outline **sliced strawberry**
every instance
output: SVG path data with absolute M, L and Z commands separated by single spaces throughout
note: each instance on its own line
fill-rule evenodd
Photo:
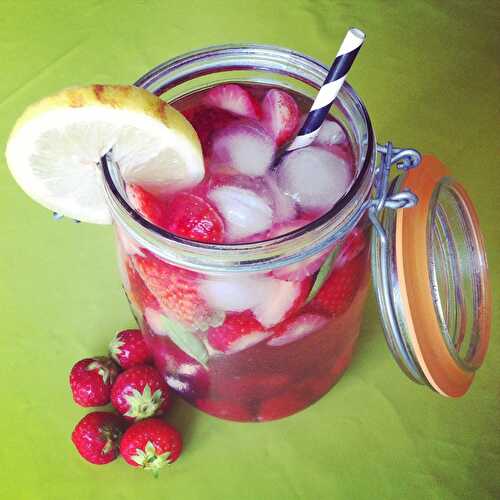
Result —
M 147 308 L 158 310 L 160 306 L 158 301 L 148 288 L 143 280 L 132 264 L 131 259 L 128 259 L 125 264 L 130 285 L 130 297 L 143 312 Z
M 298 128 L 300 116 L 298 105 L 290 95 L 283 91 L 276 89 L 271 89 L 266 94 L 262 102 L 262 108 L 263 122 L 264 126 L 274 138 L 277 145 L 280 146 L 290 140 L 294 135 Z
M 308 402 L 294 392 L 289 392 L 264 400 L 260 406 L 257 419 L 260 421 L 268 421 L 283 418 L 293 414 L 301 410 L 307 406 Z
M 345 258 L 336 262 L 330 275 L 323 285 L 314 299 L 310 303 L 312 308 L 316 308 L 330 314 L 337 316 L 342 314 L 347 311 L 360 287 L 361 283 L 366 271 L 367 261 L 367 253 L 365 250 L 352 259 L 346 260 L 349 253 L 345 254 Z
M 148 251 L 144 250 L 145 256 L 137 255 L 132 257 L 135 268 L 147 287 L 172 319 L 194 328 L 205 329 L 213 322 L 216 316 L 220 319 L 220 315 L 214 314 L 198 293 L 198 287 L 200 280 L 200 275 L 192 271 L 174 266 L 161 260 Z
M 208 156 L 211 150 L 213 134 L 220 129 L 224 128 L 237 118 L 237 117 L 228 111 L 218 108 L 202 106 L 193 110 L 189 110 L 184 113 L 197 133 L 205 156 Z
M 324 327 L 328 322 L 328 318 L 324 315 L 309 313 L 304 313 L 302 314 L 291 318 L 278 324 L 273 330 L 274 334 L 267 344 L 274 347 L 278 347 L 299 340 L 308 335 Z
M 266 330 L 255 318 L 251 311 L 247 310 L 239 313 L 228 313 L 223 324 L 208 331 L 208 341 L 213 348 L 226 353 L 234 353 L 252 346 L 270 336 L 272 332 Z
M 357 227 L 348 235 L 343 244 L 336 263 L 340 265 L 349 260 L 353 259 L 366 249 L 368 245 L 367 237 L 365 233 L 361 228 Z
M 255 99 L 247 90 L 240 86 L 235 84 L 223 84 L 215 87 L 208 91 L 204 98 L 205 106 L 220 108 L 240 116 L 254 119 L 258 119 L 261 114 L 259 103 Z
M 163 227 L 168 231 L 187 239 L 210 243 L 221 243 L 224 238 L 224 227 L 222 219 L 215 209 L 206 201 L 200 197 L 190 193 L 180 192 L 173 197 L 169 202 L 166 208 L 166 214 Z
M 126 187 L 126 192 L 132 207 L 150 222 L 156 225 L 156 226 L 164 228 L 165 224 L 165 204 L 162 202 L 152 194 L 139 185 L 133 184 L 128 184 Z
M 251 413 L 246 407 L 236 402 L 223 400 L 201 399 L 196 401 L 195 405 L 201 410 L 209 414 L 223 419 L 244 422 L 253 420 Z

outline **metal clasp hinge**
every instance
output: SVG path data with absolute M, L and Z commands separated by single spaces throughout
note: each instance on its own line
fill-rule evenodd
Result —
M 384 330 L 388 343 L 398 362 L 411 379 L 423 384 L 425 379 L 411 352 L 397 318 L 396 308 L 393 299 L 393 291 L 391 281 L 390 246 L 387 234 L 381 222 L 382 212 L 385 208 L 393 210 L 412 207 L 418 203 L 418 197 L 409 189 L 389 194 L 389 179 L 391 167 L 395 165 L 398 170 L 407 170 L 417 167 L 421 161 L 421 156 L 419 152 L 413 149 L 404 149 L 394 148 L 389 141 L 386 145 L 377 145 L 377 150 L 380 154 L 380 163 L 376 171 L 375 187 L 376 191 L 374 198 L 369 202 L 368 215 L 376 231 L 373 236 L 372 247 L 372 268 L 377 270 L 373 276 L 378 276 L 377 289 L 379 305 L 384 308 L 384 316 L 386 320 L 384 324 Z

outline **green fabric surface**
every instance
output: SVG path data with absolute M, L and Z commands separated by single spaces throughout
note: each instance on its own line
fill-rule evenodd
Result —
M 265 424 L 238 424 L 216 420 L 178 401 L 168 418 L 183 432 L 186 448 L 180 460 L 156 479 L 118 460 L 102 468 L 85 463 L 76 453 L 70 440 L 71 430 L 86 411 L 72 403 L 67 374 L 75 360 L 104 351 L 113 332 L 134 324 L 119 284 L 111 228 L 51 220 L 50 213 L 24 195 L 10 177 L 3 156 L 0 161 L 0 283 L 1 337 L 0 496 L 1 500 L 124 499 L 152 498 L 173 499 L 500 499 L 500 360 L 499 309 L 495 306 L 489 354 L 468 395 L 458 400 L 446 399 L 407 380 L 393 360 L 385 344 L 373 295 L 368 302 L 360 343 L 351 367 L 336 387 L 310 409 L 284 420 Z M 2 0 L 0 7 L 0 146 L 1 150 L 15 119 L 30 102 L 68 85 L 94 83 L 130 83 L 158 63 L 189 50 L 217 43 L 254 41 L 292 47 L 329 64 L 348 26 L 364 28 L 368 38 L 348 79 L 367 104 L 379 141 L 390 139 L 398 146 L 411 146 L 438 156 L 464 184 L 476 204 L 488 247 L 494 302 L 498 305 L 500 233 L 498 229 L 500 76 L 499 2 L 455 1 L 346 2 L 321 0 L 227 1 L 117 1 Z

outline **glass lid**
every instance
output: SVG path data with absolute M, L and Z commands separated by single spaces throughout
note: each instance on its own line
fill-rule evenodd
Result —
M 419 168 L 405 171 L 392 182 L 389 193 L 396 200 L 398 193 L 413 193 L 418 200 L 417 204 L 395 210 L 387 208 L 379 212 L 375 225 L 372 243 L 372 274 L 387 342 L 395 358 L 405 373 L 415 381 L 429 386 L 443 395 L 457 397 L 464 394 L 472 382 L 476 370 L 481 366 L 487 349 L 490 330 L 491 302 L 486 254 L 477 216 L 471 200 L 462 186 L 450 176 L 447 168 L 435 157 L 425 155 Z

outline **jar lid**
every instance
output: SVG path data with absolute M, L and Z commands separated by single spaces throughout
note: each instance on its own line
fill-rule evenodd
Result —
M 398 192 L 410 189 L 419 199 L 415 206 L 397 210 L 385 209 L 382 214 L 381 224 L 386 234 L 386 239 L 375 232 L 372 242 L 372 273 L 386 338 L 391 351 L 405 373 L 416 382 L 426 384 L 445 396 L 456 397 L 463 395 L 469 387 L 476 371 L 482 364 L 488 345 L 491 317 L 491 299 L 485 250 L 476 212 L 470 199 L 463 187 L 449 175 L 448 169 L 435 157 L 424 156 L 421 166 L 403 173 L 394 180 L 391 189 Z

